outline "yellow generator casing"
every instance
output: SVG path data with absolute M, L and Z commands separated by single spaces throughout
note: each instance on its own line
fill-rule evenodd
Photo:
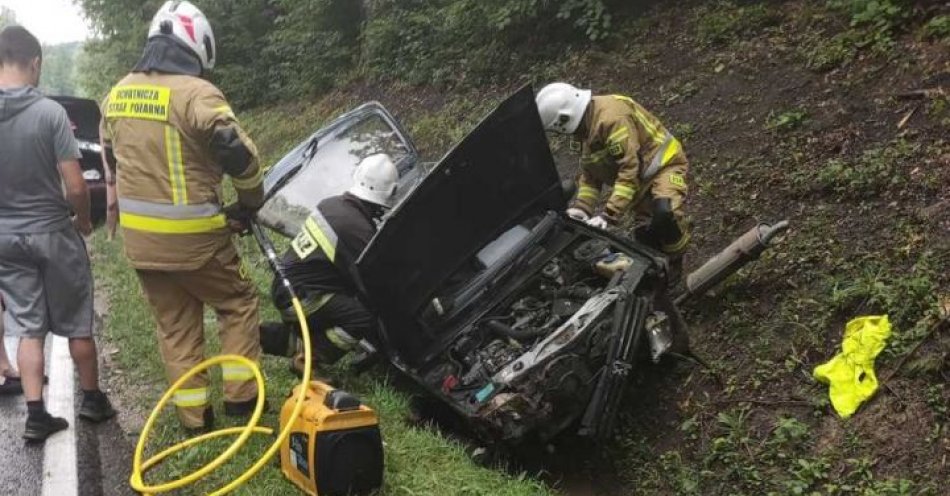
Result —
M 280 450 L 281 469 L 284 475 L 304 492 L 313 496 L 341 496 L 366 493 L 381 487 L 383 474 L 383 456 L 382 443 L 376 413 L 353 396 L 319 381 L 311 381 L 305 393 L 305 401 L 301 415 L 296 420 L 287 440 Z M 284 428 L 294 408 L 295 397 L 301 386 L 297 386 L 281 408 L 280 427 Z

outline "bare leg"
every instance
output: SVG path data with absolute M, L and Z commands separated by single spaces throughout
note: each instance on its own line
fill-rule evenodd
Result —
M 96 344 L 93 338 L 71 338 L 69 341 L 70 354 L 77 369 L 81 388 L 85 391 L 89 391 L 98 390 L 98 364 Z
M 43 399 L 44 370 L 45 366 L 44 346 L 45 338 L 43 337 L 36 338 L 32 337 L 20 338 L 18 352 L 18 363 L 21 374 L 24 393 L 24 397 L 26 401 L 39 401 Z
M 19 376 L 14 369 L 10 361 L 5 347 L 4 336 L 4 330 L 2 314 L 2 301 L 0 301 L 0 376 L 7 378 L 15 378 Z

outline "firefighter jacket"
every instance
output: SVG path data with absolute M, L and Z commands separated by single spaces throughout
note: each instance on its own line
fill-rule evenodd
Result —
M 333 293 L 357 294 L 356 261 L 377 231 L 371 209 L 365 202 L 349 193 L 328 198 L 320 202 L 282 258 L 282 263 L 285 273 L 300 297 L 307 314 L 314 313 Z M 272 296 L 276 307 L 282 309 L 290 307 L 289 297 L 276 280 L 272 288 Z
M 593 97 L 582 128 L 583 136 L 575 136 L 580 142 L 572 142 L 572 147 L 579 148 L 582 153 L 577 195 L 572 205 L 593 216 L 603 187 L 610 186 L 612 190 L 603 210 L 604 217 L 615 222 L 631 207 L 639 204 L 648 197 L 671 199 L 674 212 L 680 217 L 679 211 L 687 190 L 686 181 L 687 161 L 679 141 L 671 135 L 658 119 L 629 97 L 617 95 Z
M 256 209 L 262 202 L 262 172 L 254 145 L 241 128 L 221 91 L 209 82 L 194 76 L 153 72 L 133 72 L 120 81 L 110 92 L 102 104 L 103 121 L 101 133 L 107 146 L 111 146 L 116 158 L 119 219 L 127 255 L 135 268 L 149 270 L 195 270 L 203 266 L 215 255 L 226 257 L 234 252 L 225 216 L 222 212 L 222 182 L 224 173 L 230 176 L 240 204 L 249 209 Z

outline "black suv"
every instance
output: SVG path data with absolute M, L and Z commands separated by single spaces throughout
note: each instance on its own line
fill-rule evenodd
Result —
M 65 108 L 82 155 L 80 162 L 83 171 L 83 175 L 90 193 L 93 223 L 101 222 L 105 218 L 106 198 L 106 188 L 104 172 L 104 165 L 101 159 L 101 149 L 99 133 L 99 127 L 101 116 L 98 105 L 94 100 L 63 96 L 52 96 L 51 98 L 59 103 Z

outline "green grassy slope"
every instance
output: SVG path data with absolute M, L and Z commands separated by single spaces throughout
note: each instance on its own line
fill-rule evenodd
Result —
M 811 379 L 811 370 L 837 353 L 845 321 L 862 314 L 889 313 L 895 333 L 876 366 L 885 377 L 924 336 L 950 295 L 950 107 L 946 93 L 908 99 L 899 94 L 922 88 L 946 88 L 950 79 L 950 41 L 933 28 L 947 12 L 939 6 L 873 14 L 868 22 L 820 2 L 687 2 L 656 6 L 639 17 L 616 19 L 615 32 L 603 44 L 527 69 L 522 77 L 489 87 L 442 92 L 437 88 L 356 82 L 321 98 L 244 112 L 241 116 L 269 164 L 330 118 L 369 99 L 381 100 L 404 123 L 427 158 L 437 158 L 493 105 L 523 83 L 568 79 L 599 91 L 630 94 L 662 118 L 684 144 L 692 165 L 689 209 L 696 232 L 687 264 L 693 268 L 756 222 L 790 218 L 793 227 L 776 248 L 711 294 L 686 307 L 694 348 L 714 365 L 715 374 L 683 364 L 644 369 L 632 386 L 614 443 L 594 453 L 556 444 L 554 454 L 538 453 L 521 467 L 548 485 L 475 466 L 459 446 L 434 430 L 407 424 L 408 398 L 377 376 L 339 379 L 381 411 L 387 446 L 387 494 L 538 494 L 553 490 L 576 494 L 941 494 L 949 477 L 950 336 L 931 336 L 872 402 L 847 421 L 838 419 L 828 405 L 826 389 Z M 151 403 L 163 385 L 147 312 L 117 249 L 97 237 L 97 274 L 113 298 L 106 336 L 119 347 L 118 360 L 142 388 L 142 403 Z M 266 360 L 265 364 L 275 405 L 292 382 L 282 362 Z M 269 468 L 245 493 L 279 495 L 284 488 L 277 471 Z M 245 250 L 263 291 L 267 277 L 264 263 L 245 239 Z M 551 143 L 563 173 L 570 174 L 576 161 L 559 140 Z M 203 450 L 194 459 L 177 461 L 165 474 L 191 467 L 211 451 Z M 157 442 L 168 442 L 181 434 L 167 424 Z

